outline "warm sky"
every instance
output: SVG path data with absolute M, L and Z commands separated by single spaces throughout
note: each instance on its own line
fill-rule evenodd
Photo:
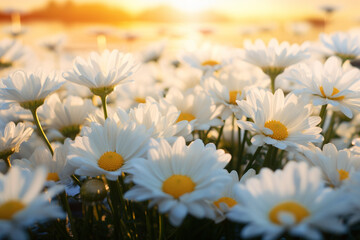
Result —
M 286 17 L 290 16 L 295 17 L 300 17 L 306 15 L 314 15 L 320 13 L 319 6 L 325 5 L 340 6 L 342 14 L 356 18 L 360 15 L 360 0 L 274 0 L 74 0 L 72 1 L 77 3 L 94 2 L 101 2 L 110 5 L 123 7 L 135 14 L 140 12 L 144 9 L 162 4 L 166 4 L 188 12 L 194 12 L 207 9 L 215 9 L 218 11 L 236 18 L 239 17 L 270 17 L 274 16 L 279 17 Z M 27 11 L 47 3 L 48 0 L 14 0 L 10 1 L 6 0 L 0 0 L 0 9 L 19 9 L 25 11 Z M 68 0 L 56 0 L 59 2 L 64 2 Z

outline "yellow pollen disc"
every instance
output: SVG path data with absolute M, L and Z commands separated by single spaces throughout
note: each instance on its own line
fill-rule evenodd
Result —
M 213 60 L 207 60 L 201 63 L 202 66 L 213 66 L 221 64 L 217 61 Z
M 138 103 L 146 103 L 146 99 L 141 97 L 135 97 L 135 101 Z
M 0 204 L 0 219 L 8 220 L 12 219 L 13 215 L 25 208 L 25 204 L 17 200 L 10 200 L 2 204 Z
M 286 126 L 281 123 L 280 121 L 274 120 L 269 120 L 264 124 L 264 128 L 265 127 L 272 130 L 273 132 L 273 134 L 271 135 L 267 135 L 270 137 L 277 140 L 283 140 L 287 138 L 288 136 L 288 132 Z
M 49 174 L 48 172 L 47 179 L 45 180 L 50 181 L 56 181 L 54 182 L 59 181 L 59 178 L 58 173 L 54 172 L 50 172 Z
M 186 193 L 192 192 L 195 188 L 195 184 L 190 177 L 183 175 L 173 175 L 167 179 L 163 182 L 162 188 L 163 192 L 164 192 L 171 195 L 175 198 L 179 198 L 181 196 Z
M 229 94 L 229 103 L 232 104 L 236 105 L 236 99 L 238 92 L 239 94 L 240 95 L 241 95 L 241 91 L 239 90 L 233 90 L 235 91 L 230 91 Z
M 269 213 L 269 218 L 271 222 L 281 225 L 281 221 L 279 219 L 279 213 L 283 212 L 286 213 L 290 214 L 294 217 L 295 221 L 296 224 L 300 223 L 302 220 L 310 215 L 310 213 L 305 207 L 298 203 L 292 201 L 288 201 L 279 204 L 272 208 L 270 212 Z
M 119 169 L 123 165 L 124 161 L 123 157 L 119 154 L 115 152 L 105 152 L 100 158 L 98 161 L 98 166 L 103 169 L 107 171 L 115 171 Z
M 233 198 L 227 197 L 223 197 L 221 198 L 214 202 L 214 203 L 218 209 L 219 207 L 220 209 L 220 203 L 224 203 L 230 208 L 231 208 L 237 204 L 237 203 Z
M 179 122 L 185 120 L 189 121 L 189 122 L 195 119 L 195 116 L 189 113 L 185 113 L 181 112 L 176 122 Z
M 347 179 L 349 176 L 349 172 L 345 170 L 341 169 L 337 170 L 339 174 L 339 177 L 341 181 Z
M 328 98 L 334 100 L 343 100 L 345 97 L 344 96 L 334 97 L 335 98 L 331 97 L 327 97 L 325 94 L 324 90 L 322 86 L 320 86 L 320 91 L 322 95 L 324 98 Z M 338 93 L 340 92 L 337 88 L 333 87 L 333 91 L 331 95 L 332 96 L 333 96 Z

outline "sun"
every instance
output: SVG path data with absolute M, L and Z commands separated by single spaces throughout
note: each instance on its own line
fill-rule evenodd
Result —
M 215 0 L 169 0 L 168 2 L 173 6 L 178 9 L 189 13 L 194 13 L 206 10 L 211 8 Z

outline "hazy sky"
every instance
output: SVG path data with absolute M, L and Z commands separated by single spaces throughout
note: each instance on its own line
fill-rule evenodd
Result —
M 341 12 L 349 16 L 354 17 L 360 16 L 360 0 L 273 0 L 73 0 L 73 2 L 81 3 L 88 2 L 101 2 L 105 4 L 123 7 L 135 14 L 147 8 L 161 4 L 167 4 L 188 12 L 194 12 L 206 9 L 214 9 L 234 17 L 242 17 L 253 16 L 258 17 L 265 16 L 298 16 L 319 14 L 319 6 L 327 4 L 328 5 L 341 6 Z M 14 0 L 10 1 L 6 0 L 0 0 L 0 8 L 5 9 L 11 9 L 13 8 L 25 11 L 35 8 L 47 3 L 48 0 Z M 67 0 L 56 0 L 59 2 L 64 2 Z

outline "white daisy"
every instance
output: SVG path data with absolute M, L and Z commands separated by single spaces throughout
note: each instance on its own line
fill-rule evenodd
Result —
M 25 54 L 24 49 L 22 45 L 18 41 L 11 39 L 3 39 L 0 43 L 0 70 L 4 68 L 5 68 L 13 66 L 14 61 L 18 60 Z
M 231 65 L 235 67 L 228 67 L 223 70 L 217 80 L 214 76 L 206 76 L 201 85 L 214 101 L 217 104 L 224 107 L 224 109 L 221 115 L 222 119 L 226 119 L 233 113 L 240 114 L 240 110 L 236 104 L 236 100 L 241 100 L 245 98 L 245 94 L 248 89 L 255 87 L 265 86 L 266 83 L 263 72 L 261 75 L 253 69 L 246 68 L 238 66 Z
M 149 98 L 146 104 L 141 104 L 136 108 L 130 109 L 130 112 L 127 114 L 124 110 L 120 109 L 117 110 L 117 115 L 120 122 L 134 122 L 139 125 L 144 125 L 147 129 L 152 130 L 151 138 L 163 138 L 172 143 L 180 136 L 182 136 L 188 141 L 192 141 L 192 128 L 188 121 L 177 121 L 179 116 L 180 112 L 177 108 L 171 105 L 167 105 L 168 108 L 161 108 L 158 102 L 153 99 Z
M 327 48 L 333 52 L 333 54 L 341 58 L 343 61 L 355 59 L 356 57 L 360 55 L 360 46 L 359 44 L 360 40 L 359 36 L 358 36 L 354 34 L 343 32 L 336 32 L 330 35 L 326 34 L 322 34 L 320 35 L 320 39 L 323 45 Z
M 230 53 L 229 49 L 219 45 L 214 45 L 207 43 L 202 45 L 198 48 L 190 52 L 185 53 L 181 58 L 192 67 L 202 70 L 204 73 L 217 71 L 227 65 L 231 63 L 233 57 Z
M 261 170 L 259 175 L 250 179 L 244 184 L 238 184 L 234 190 L 237 197 L 239 197 L 241 204 L 233 207 L 227 215 L 228 218 L 236 222 L 247 223 L 241 233 L 242 237 L 247 238 L 262 235 L 264 239 L 278 239 L 282 233 L 287 232 L 291 235 L 302 237 L 309 239 L 322 239 L 321 231 L 331 232 L 337 234 L 345 232 L 346 229 L 338 217 L 347 213 L 349 209 L 348 204 L 348 199 L 324 186 L 319 169 L 313 167 L 309 168 L 305 162 L 297 163 L 292 161 L 287 164 L 284 169 L 273 172 L 269 169 L 265 168 Z
M 6 156 L 15 152 L 18 152 L 21 144 L 22 143 L 28 140 L 33 132 L 33 129 L 30 127 L 26 127 L 24 123 L 19 122 L 16 126 L 14 122 L 10 122 L 6 124 L 5 128 L 1 129 L 0 132 L 0 158 L 4 160 Z
M 343 69 L 339 58 L 332 56 L 323 64 L 318 61 L 313 62 L 310 64 L 300 64 L 290 69 L 283 74 L 281 77 L 296 83 L 300 86 L 294 91 L 297 94 L 303 93 L 309 95 L 314 105 L 316 106 L 330 104 L 333 108 L 338 109 L 348 117 L 352 119 L 354 110 L 360 111 L 360 88 L 359 84 L 360 76 L 360 71 L 354 68 L 347 70 Z
M 45 98 L 51 93 L 60 88 L 60 87 L 64 82 L 60 81 L 56 74 L 54 73 L 47 74 L 41 71 L 34 73 L 26 73 L 22 70 L 18 70 L 4 79 L 2 79 L 2 83 L 0 85 L 0 98 L 4 100 L 4 102 L 0 102 L 0 108 L 5 109 L 14 104 L 20 104 L 24 109 L 36 108 L 43 104 Z
M 350 179 L 352 174 L 360 170 L 360 155 L 356 155 L 352 154 L 350 150 L 346 149 L 338 151 L 334 144 L 330 143 L 324 145 L 322 150 L 315 146 L 304 151 L 304 154 L 309 162 L 321 169 L 323 175 L 323 179 L 332 187 L 339 187 L 346 181 Z
M 127 172 L 131 174 L 131 180 L 136 184 L 129 191 L 125 193 L 125 198 L 138 201 L 150 200 L 150 207 L 157 205 L 160 213 L 168 213 L 170 223 L 175 226 L 179 226 L 182 222 L 188 213 L 198 218 L 213 217 L 213 211 L 208 201 L 214 201 L 220 196 L 223 186 L 230 181 L 230 177 L 224 167 L 230 160 L 231 156 L 222 150 L 216 150 L 215 145 L 211 144 L 204 146 L 203 142 L 199 139 L 186 146 L 184 138 L 180 137 L 171 147 L 167 141 L 160 139 L 159 142 L 152 140 L 152 146 L 149 150 L 147 159 L 139 158 L 133 160 Z
M 232 179 L 232 181 L 228 184 L 226 186 L 222 191 L 221 197 L 219 198 L 215 201 L 213 203 L 217 214 L 216 215 L 215 222 L 218 223 L 224 220 L 225 218 L 225 213 L 229 212 L 229 210 L 237 204 L 241 204 L 240 199 L 236 196 L 234 191 L 233 190 L 235 185 L 239 183 L 244 184 L 247 180 L 256 175 L 256 173 L 254 169 L 249 169 L 241 178 L 239 182 L 239 177 L 237 172 L 234 170 L 229 173 Z
M 134 123 L 123 124 L 121 123 L 117 124 L 114 119 L 108 118 L 103 125 L 92 123 L 90 127 L 83 127 L 83 137 L 77 137 L 74 142 L 70 145 L 68 160 L 70 164 L 77 168 L 75 173 L 79 175 L 94 177 L 99 176 L 104 174 L 108 180 L 116 180 L 128 166 L 131 159 L 142 156 L 146 153 L 151 133 L 151 130 L 146 130 L 145 126 L 137 125 Z
M 258 39 L 253 45 L 250 41 L 244 41 L 244 49 L 240 53 L 240 58 L 243 60 L 261 68 L 271 79 L 271 88 L 273 93 L 275 90 L 275 80 L 277 76 L 283 72 L 285 68 L 302 61 L 309 57 L 308 45 L 309 44 L 305 43 L 300 46 L 297 44 L 290 45 L 288 42 L 282 42 L 281 44 L 275 39 L 271 39 L 267 47 L 262 40 Z
M 67 162 L 67 156 L 70 143 L 67 139 L 63 145 L 56 147 L 54 151 L 54 155 L 51 155 L 50 151 L 44 146 L 37 147 L 29 159 L 17 159 L 13 160 L 13 165 L 17 166 L 34 171 L 37 167 L 41 166 L 45 166 L 48 171 L 46 186 L 52 186 L 54 183 L 66 185 L 72 183 L 71 176 L 74 172 L 74 167 L 70 166 Z
M 353 225 L 360 222 L 360 200 L 359 202 L 360 195 L 360 171 L 356 171 L 358 172 L 353 173 L 351 177 L 343 184 L 341 189 L 348 193 L 348 197 L 349 197 L 352 210 L 350 214 L 349 218 L 347 222 L 349 225 Z
M 88 114 L 92 113 L 96 108 L 89 99 L 83 100 L 82 98 L 74 96 L 69 96 L 61 101 L 58 94 L 52 94 L 46 101 L 42 109 L 39 110 L 40 118 L 44 119 L 45 124 L 49 127 L 57 130 L 65 137 L 69 137 L 73 140 L 79 132 Z
M 212 126 L 220 126 L 224 123 L 218 118 L 221 112 L 221 109 L 217 107 L 208 95 L 200 88 L 195 88 L 194 91 L 189 91 L 185 93 L 180 92 L 179 89 L 171 88 L 166 95 L 164 99 L 160 99 L 160 105 L 165 105 L 163 106 L 171 105 L 175 106 L 181 112 L 178 117 L 177 122 L 188 121 L 194 130 L 208 130 Z
M 285 98 L 283 91 L 280 89 L 273 94 L 267 91 L 260 89 L 252 89 L 247 95 L 247 100 L 236 101 L 246 117 L 250 118 L 252 121 L 237 120 L 238 126 L 242 129 L 248 130 L 254 134 L 251 140 L 252 144 L 256 146 L 261 146 L 264 144 L 272 145 L 280 149 L 292 148 L 296 148 L 300 145 L 305 145 L 309 142 L 321 142 L 323 138 L 319 133 L 323 130 L 317 126 L 321 121 L 320 117 L 315 116 L 311 116 L 311 106 L 293 94 L 288 94 Z
M 46 192 L 41 193 L 46 179 L 47 173 L 46 168 L 39 168 L 32 172 L 21 169 L 17 167 L 12 167 L 6 175 L 0 174 L 0 238 L 9 238 L 15 240 L 27 239 L 27 228 L 38 222 L 52 219 L 65 218 L 65 214 L 60 206 L 49 202 L 53 197 L 64 190 L 63 186 L 59 185 L 48 188 Z
M 97 52 L 91 52 L 90 57 L 86 60 L 78 56 L 74 61 L 73 66 L 73 70 L 64 73 L 63 76 L 66 80 L 88 87 L 95 95 L 106 94 L 111 93 L 118 84 L 123 84 L 129 82 L 128 78 L 136 69 L 138 65 L 132 55 L 122 53 L 117 50 L 110 51 L 105 49 L 100 56 Z

